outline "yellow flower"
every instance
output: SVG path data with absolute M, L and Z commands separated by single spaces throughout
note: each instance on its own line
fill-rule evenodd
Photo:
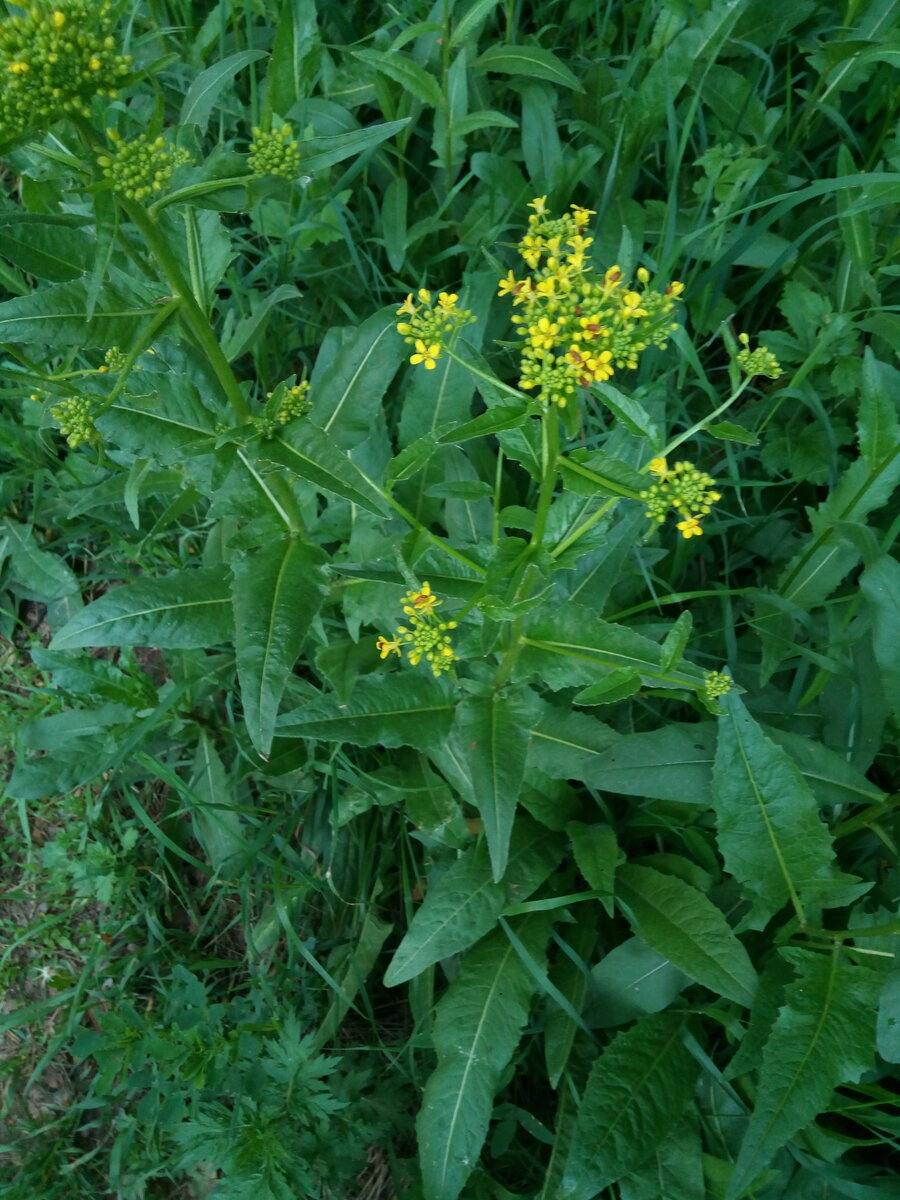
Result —
M 499 281 L 499 285 L 498 296 L 511 295 L 517 296 L 521 290 L 525 289 L 527 285 L 527 281 L 520 281 L 515 278 L 514 272 L 510 269 L 505 278 Z
M 641 297 L 639 293 L 632 291 L 626 291 L 622 296 L 622 304 L 626 315 L 633 320 L 647 315 L 647 310 L 641 307 Z
M 424 304 L 431 304 L 431 294 L 429 290 L 422 288 L 417 293 L 419 301 Z
M 12 74 L 24 74 L 29 70 L 29 66 L 27 62 L 21 61 L 15 61 L 9 64 L 8 69 Z
M 417 339 L 415 343 L 415 348 L 416 352 L 410 358 L 410 363 L 416 365 L 420 363 L 424 363 L 425 368 L 432 371 L 436 365 L 436 361 L 440 356 L 440 343 L 434 343 L 427 346 L 423 340 Z
M 679 297 L 684 290 L 684 283 L 677 281 L 672 281 L 665 289 L 664 294 L 668 296 L 676 298 Z
M 60 11 L 55 11 L 52 15 L 51 20 L 53 25 L 56 29 L 60 29 L 64 26 L 66 19 L 65 14 Z
M 552 347 L 559 332 L 559 324 L 551 323 L 547 317 L 541 317 L 536 325 L 529 326 L 530 343 L 537 349 L 548 349 Z
M 668 467 L 666 458 L 661 456 L 652 459 L 648 465 L 648 470 L 662 480 L 666 480 L 671 473 Z
M 597 213 L 595 210 L 589 210 L 575 204 L 571 204 L 574 219 L 579 226 L 585 225 L 589 222 L 589 218 Z
M 446 314 L 454 309 L 459 298 L 457 294 L 449 294 L 445 292 L 440 292 L 438 299 L 438 303 L 441 308 Z
M 406 314 L 413 316 L 417 313 L 417 307 L 413 302 L 413 296 L 410 292 L 401 306 L 396 312 L 398 316 Z
M 649 282 L 650 278 L 649 271 L 643 267 L 639 267 L 636 273 L 638 280 L 645 285 Z
M 547 195 L 545 195 L 528 202 L 527 206 L 534 209 L 536 215 L 540 216 L 546 214 L 546 205 Z
M 431 614 L 436 607 L 442 603 L 433 593 L 429 583 L 425 581 L 417 592 L 410 591 L 403 598 L 403 610 L 406 615 L 411 616 L 417 614 Z
M 384 660 L 390 653 L 396 653 L 399 657 L 401 654 L 401 644 L 399 639 L 394 640 L 390 640 L 380 635 L 376 643 L 376 647 L 380 654 L 381 659 Z
M 684 520 L 677 523 L 677 528 L 686 540 L 694 536 L 699 536 L 703 533 L 699 520 L 695 517 L 689 517 Z

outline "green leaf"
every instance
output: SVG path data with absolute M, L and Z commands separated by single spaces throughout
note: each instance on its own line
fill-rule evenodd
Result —
M 149 391 L 137 395 L 138 381 L 133 375 L 133 389 L 126 393 L 96 420 L 99 430 L 116 445 L 142 457 L 149 456 L 164 465 L 180 465 L 196 454 L 209 452 L 213 449 L 215 440 L 213 414 L 202 404 L 197 387 L 191 380 L 174 372 L 139 378 Z
M 488 696 L 474 696 L 463 700 L 457 707 L 455 726 L 455 740 L 464 764 L 464 777 L 475 784 L 464 798 L 477 807 L 481 816 L 491 858 L 494 880 L 500 882 L 505 871 L 513 822 L 524 775 L 529 735 L 529 717 L 532 709 L 518 695 L 495 692 Z
M 883 555 L 860 576 L 860 588 L 870 611 L 872 626 L 872 643 L 879 670 L 881 684 L 896 718 L 900 721 L 900 641 L 897 634 L 900 629 L 900 563 L 887 555 Z
M 264 334 L 266 327 L 274 309 L 283 302 L 301 298 L 302 294 L 295 285 L 283 283 L 261 294 L 256 293 L 251 302 L 251 310 L 248 316 L 240 318 L 222 337 L 222 350 L 230 363 L 252 350 Z
M 652 1157 L 637 1171 L 619 1180 L 620 1200 L 658 1200 L 674 1196 L 679 1200 L 707 1200 L 711 1195 L 707 1190 L 704 1174 L 704 1157 L 699 1125 L 696 1117 L 689 1109 L 684 1118 L 660 1145 L 653 1148 Z
M 359 679 L 347 703 L 334 696 L 324 697 L 280 718 L 277 731 L 280 737 L 304 737 L 364 746 L 381 744 L 386 747 L 409 745 L 425 750 L 447 737 L 456 705 L 448 688 L 432 677 L 421 674 L 408 674 Z
M 718 841 L 727 869 L 743 886 L 754 907 L 743 923 L 749 928 L 762 928 L 789 900 L 802 923 L 806 920 L 805 906 L 838 907 L 849 903 L 871 887 L 843 874 L 836 865 L 830 833 L 819 816 L 816 802 L 799 770 L 787 753 L 766 736 L 733 692 L 721 700 L 727 714 L 721 718 L 713 776 L 713 804 L 717 815 Z
M 202 728 L 194 760 L 190 788 L 196 800 L 191 811 L 193 831 L 215 873 L 229 877 L 232 873 L 227 866 L 245 847 L 245 841 L 242 835 L 240 817 L 236 807 L 233 782 L 228 776 L 210 737 Z
M 670 670 L 680 663 L 691 635 L 693 624 L 693 618 L 690 610 L 686 609 L 678 618 L 667 634 L 662 645 L 661 666 L 664 670 Z
M 196 124 L 205 133 L 211 113 L 223 90 L 231 83 L 238 72 L 251 63 L 265 57 L 265 52 L 261 50 L 243 50 L 218 61 L 197 75 L 185 95 L 178 121 L 181 125 Z
M 381 211 L 383 240 L 388 261 L 393 271 L 400 271 L 405 261 L 407 246 L 408 182 L 404 176 L 398 176 L 389 183 L 384 194 Z
M 35 290 L 27 295 L 0 303 L 0 341 L 25 344 L 70 345 L 108 347 L 113 344 L 129 345 L 137 335 L 140 327 L 154 314 L 149 299 L 145 302 L 110 282 L 100 289 L 93 306 L 87 282 L 81 278 Z
M 861 384 L 861 396 L 858 418 L 859 449 L 862 456 L 873 468 L 892 453 L 900 440 L 895 397 L 900 386 L 900 372 L 894 367 L 877 359 L 869 346 L 864 350 Z
M 320 173 L 352 156 L 374 148 L 409 125 L 410 117 L 399 120 L 378 124 L 333 135 L 316 137 L 302 142 L 301 170 L 308 173 Z
M 591 779 L 595 764 L 601 756 L 620 740 L 621 736 L 592 716 L 546 705 L 531 731 L 531 743 L 528 762 L 529 768 L 535 767 L 554 779 L 580 779 L 587 782 Z
M 607 898 L 601 901 L 611 917 L 613 908 L 612 900 L 615 892 L 615 879 L 617 867 L 624 857 L 618 846 L 614 830 L 607 824 L 588 825 L 578 821 L 571 821 L 565 828 L 570 837 L 576 863 L 581 873 L 591 888 Z
M 627 1023 L 643 1015 L 665 1010 L 690 982 L 688 977 L 638 937 L 632 937 L 613 947 L 591 971 L 591 991 L 585 1017 L 592 1027 L 606 1028 Z
M 696 1068 L 682 1040 L 683 1018 L 673 1014 L 655 1014 L 643 1018 L 631 1029 L 618 1035 L 595 1062 L 583 1094 L 558 1200 L 592 1200 L 606 1187 L 640 1166 L 676 1125 L 692 1093 Z
M 449 129 L 449 137 L 464 137 L 483 128 L 518 128 L 518 122 L 506 115 L 494 110 L 482 110 L 465 116 L 453 122 Z
M 560 59 L 550 51 L 532 45 L 511 45 L 497 44 L 492 46 L 475 60 L 472 65 L 474 70 L 518 76 L 528 79 L 541 79 L 575 91 L 584 91 L 578 79 Z
M 615 703 L 632 695 L 639 691 L 642 685 L 640 675 L 631 668 L 624 667 L 613 670 L 605 679 L 581 689 L 572 698 L 574 704 L 585 706 L 603 705 Z
M 164 649 L 206 649 L 229 640 L 233 633 L 227 569 L 223 567 L 199 567 L 172 571 L 163 577 L 141 579 L 137 582 L 113 588 L 76 614 L 54 637 L 50 649 L 59 650 L 98 646 L 151 646 Z
M 403 90 L 422 103 L 437 109 L 444 108 L 445 100 L 437 79 L 406 54 L 397 51 L 385 52 L 367 49 L 352 51 L 354 57 L 386 75 L 400 85 Z
M 836 1085 L 855 1082 L 874 1065 L 875 1029 L 875 1008 L 883 977 L 879 972 L 849 963 L 837 946 L 830 955 L 792 948 L 781 951 L 798 970 L 798 979 L 787 987 L 785 1005 L 781 1008 L 762 1055 L 754 1108 L 726 1193 L 726 1200 L 735 1200 L 771 1162 L 776 1152 L 826 1108 Z
M 486 844 L 482 840 L 448 869 L 428 890 L 389 966 L 384 979 L 386 986 L 395 986 L 414 978 L 431 965 L 452 954 L 461 952 L 495 927 L 511 893 L 518 900 L 524 900 L 535 891 L 557 865 L 563 850 L 562 840 L 528 818 L 519 818 L 514 829 L 504 885 L 493 881 Z
M 29 223 L 19 222 L 0 232 L 0 255 L 31 275 L 54 282 L 71 280 L 90 270 L 97 250 L 95 241 L 88 233 L 76 228 L 43 223 Z
M 279 10 L 271 58 L 267 73 L 268 101 L 275 113 L 286 114 L 294 104 L 308 94 L 321 58 L 321 50 L 315 0 L 291 0 Z
M 757 982 L 756 972 L 744 947 L 731 930 L 723 914 L 706 896 L 679 878 L 642 866 L 627 864 L 619 868 L 616 877 L 616 894 L 635 933 L 692 979 L 715 992 L 748 1007 L 752 1005 Z
M 557 1003 L 549 1005 L 544 1018 L 544 1049 L 547 1072 L 551 1087 L 556 1089 L 568 1062 L 577 1032 L 586 1025 L 581 1015 L 591 979 L 585 965 L 591 958 L 597 941 L 596 914 L 584 904 L 574 915 L 575 925 L 566 927 L 564 944 L 568 951 L 560 955 L 550 969 L 549 982 L 568 1004 L 568 1010 Z
M 894 968 L 886 977 L 878 1002 L 877 1029 L 877 1051 L 887 1062 L 900 1063 L 900 970 Z
M 618 420 L 630 433 L 648 440 L 655 449 L 660 443 L 659 429 L 639 402 L 608 383 L 596 382 L 591 385 L 591 389 L 596 392 Z
M 735 423 L 728 421 L 724 421 L 705 426 L 705 431 L 718 439 L 732 441 L 747 445 L 757 445 L 759 440 L 754 433 Z
M 377 515 L 385 515 L 387 507 L 374 484 L 339 448 L 327 434 L 308 420 L 294 421 L 278 437 L 260 442 L 258 450 L 260 458 L 279 464 L 325 493 L 333 493 Z
M 283 539 L 251 552 L 235 563 L 232 597 L 234 611 L 236 660 L 245 722 L 253 744 L 262 755 L 269 755 L 279 704 L 311 622 L 321 606 L 326 580 L 320 564 L 324 556 L 318 549 L 298 540 Z
M 539 613 L 526 628 L 525 649 L 519 659 L 519 676 L 525 678 L 536 672 L 550 687 L 564 687 L 574 683 L 593 683 L 610 671 L 625 668 L 635 670 L 646 685 L 658 687 L 675 688 L 686 687 L 695 692 L 702 681 L 702 671 L 691 663 L 682 663 L 677 670 L 663 670 L 661 645 L 627 627 L 601 620 L 594 613 L 573 603 L 549 615 Z
M 814 511 L 809 511 L 812 533 L 802 550 L 793 558 L 779 580 L 779 593 L 795 608 L 805 609 L 826 599 L 860 560 L 858 546 L 844 538 L 841 527 L 845 523 L 864 524 L 869 513 L 887 503 L 900 480 L 900 439 L 876 462 L 870 463 L 861 457 L 843 473 L 829 497 Z
M 537 984 L 504 932 L 496 929 L 464 956 L 459 974 L 436 1007 L 433 1040 L 438 1065 L 426 1084 L 416 1125 L 424 1190 L 430 1200 L 456 1200 L 476 1165 L 488 1131 L 494 1096 L 521 1036 Z M 545 949 L 550 930 L 550 920 L 542 914 L 512 919 L 518 938 L 542 971 L 546 965 Z
M 311 378 L 312 420 L 343 450 L 348 450 L 369 437 L 376 420 L 382 419 L 384 395 L 403 359 L 405 347 L 397 332 L 395 308 L 380 310 L 352 331 L 335 356 L 321 369 L 317 366 Z
M 492 10 L 496 7 L 500 0 L 474 0 L 466 12 L 462 14 L 456 22 L 451 37 L 451 46 L 455 47 L 470 37 L 477 34 L 478 30 Z M 477 42 L 477 36 L 473 39 Z
M 0 532 L 8 539 L 10 559 L 10 573 L 19 590 L 26 589 L 32 599 L 44 602 L 68 596 L 80 594 L 80 585 L 77 576 L 63 559 L 48 551 L 40 549 L 30 529 L 10 519 L 5 519 L 0 524 Z

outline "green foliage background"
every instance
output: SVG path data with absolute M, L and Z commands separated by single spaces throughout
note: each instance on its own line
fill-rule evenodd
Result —
M 2 810 L 0 1184 L 2 1200 L 172 1197 L 454 1200 L 874 1200 L 898 1195 L 898 632 L 900 33 L 899 0 L 691 0 L 318 4 L 313 0 L 145 0 L 112 8 L 116 45 L 132 58 L 118 92 L 33 130 L 0 126 L 0 382 L 0 723 L 6 779 Z M 555 213 L 574 203 L 592 209 L 593 262 L 686 284 L 673 341 L 567 409 L 558 476 L 548 470 L 547 419 L 515 395 L 517 345 L 497 283 L 515 263 L 529 200 L 546 194 Z M 634 494 L 648 459 L 690 429 L 683 452 L 718 479 L 723 499 L 690 542 L 668 525 L 652 533 Z M 459 671 L 443 676 L 378 656 L 375 639 L 396 625 L 402 595 L 427 579 L 454 621 Z M 413 368 L 395 326 L 397 305 L 420 286 L 457 293 L 478 319 L 433 372 Z M 162 138 L 171 175 L 148 197 L 112 190 L 107 131 Z M 254 131 L 288 124 L 299 143 L 299 176 L 251 175 L 247 157 Z M 743 384 L 734 357 L 742 331 L 777 355 L 784 374 Z M 98 436 L 72 449 L 50 411 L 75 396 L 95 412 Z M 297 380 L 309 379 L 310 414 L 281 423 L 278 409 Z M 727 670 L 736 685 L 719 706 L 703 693 L 704 672 Z M 3 3 L 0 43 L 5 48 L 22 8 Z M 710 416 L 738 391 L 725 422 Z M 46 29 L 58 8 L 34 6 Z

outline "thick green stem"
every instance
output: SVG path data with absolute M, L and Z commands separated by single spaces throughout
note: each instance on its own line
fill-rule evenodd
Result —
M 559 410 L 554 405 L 542 418 L 542 471 L 534 526 L 529 545 L 531 549 L 540 547 L 543 541 L 550 506 L 557 478 L 557 463 L 559 455 Z
M 234 374 L 222 350 L 215 333 L 193 294 L 174 253 L 146 210 L 136 203 L 117 196 L 118 201 L 142 235 L 172 291 L 173 297 L 178 297 L 182 303 L 182 317 L 197 344 L 204 353 L 230 404 L 238 422 L 246 422 L 249 417 L 249 408 Z

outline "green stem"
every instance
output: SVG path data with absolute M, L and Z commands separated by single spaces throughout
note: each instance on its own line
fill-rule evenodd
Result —
M 238 422 L 243 423 L 249 419 L 249 408 L 234 374 L 210 324 L 195 298 L 174 253 L 147 211 L 138 204 L 118 195 L 117 200 L 140 231 L 172 291 L 173 296 L 180 299 L 183 307 L 182 316 L 199 347 L 203 351 L 231 406 Z
M 489 384 L 494 388 L 514 398 L 520 402 L 529 402 L 529 397 L 523 396 L 522 392 L 504 383 L 492 374 L 481 369 L 457 355 L 450 347 L 444 346 L 443 350 L 449 357 L 477 377 Z
M 611 497 L 585 521 L 557 544 L 551 552 L 551 557 L 557 558 L 586 533 L 619 502 L 618 498 Z
M 147 209 L 148 216 L 153 220 L 157 218 L 160 212 L 170 205 L 218 191 L 228 187 L 246 186 L 257 177 L 249 174 L 244 176 L 228 177 L 216 180 L 201 181 L 175 190 L 157 199 Z
M 669 442 L 661 453 L 660 457 L 666 457 L 695 434 L 707 427 L 710 422 L 723 413 L 740 397 L 750 384 L 751 380 L 746 377 L 739 387 L 719 406 L 711 413 Z M 649 464 L 641 469 L 647 471 Z
M 389 493 L 385 490 L 374 485 L 379 494 L 410 527 L 429 540 L 440 549 L 463 564 L 471 570 L 482 576 L 486 573 L 483 567 L 448 543 L 438 535 L 432 532 Z
M 127 356 L 118 378 L 109 395 L 98 410 L 98 415 L 112 406 L 118 398 L 124 388 L 136 360 L 150 344 L 158 330 L 182 307 L 181 297 L 176 297 L 169 300 L 154 316 Z
M 545 532 L 548 514 L 556 482 L 559 451 L 559 409 L 553 405 L 550 410 L 542 416 L 542 471 L 534 526 L 529 544 L 531 550 L 541 546 Z

